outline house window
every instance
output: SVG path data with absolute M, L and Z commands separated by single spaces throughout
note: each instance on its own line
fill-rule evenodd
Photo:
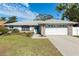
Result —
M 9 26 L 10 29 L 13 29 L 13 26 Z
M 56 25 L 58 24 L 46 24 L 46 28 L 58 28 L 67 27 L 67 25 L 62 24 Z
M 30 27 L 28 26 L 22 26 L 22 31 L 29 31 L 30 29 Z
M 49 28 L 53 26 L 49 24 L 46 24 L 46 28 Z
M 61 27 L 59 28 L 63 27 L 67 27 L 67 25 L 62 24 L 57 26 L 58 27 Z
M 56 26 L 52 24 L 46 24 L 46 28 L 51 28 Z

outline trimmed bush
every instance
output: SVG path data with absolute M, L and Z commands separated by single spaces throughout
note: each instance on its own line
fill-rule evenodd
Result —
M 22 33 L 18 33 L 21 35 L 28 37 L 32 37 L 33 36 L 33 32 L 24 32 Z
M 0 27 L 0 35 L 5 34 L 9 31 L 8 29 L 4 27 Z
M 12 33 L 19 33 L 19 30 L 18 29 L 14 29 L 13 28 Z

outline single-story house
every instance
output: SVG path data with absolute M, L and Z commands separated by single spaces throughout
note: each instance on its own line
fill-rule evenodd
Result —
M 72 35 L 72 29 L 73 25 L 78 24 L 77 22 L 68 21 L 60 20 L 48 19 L 50 20 L 42 21 L 36 21 L 22 22 L 18 22 L 5 24 L 6 27 L 10 29 L 17 29 L 21 32 L 25 32 L 32 31 L 34 32 L 34 34 L 49 35 Z

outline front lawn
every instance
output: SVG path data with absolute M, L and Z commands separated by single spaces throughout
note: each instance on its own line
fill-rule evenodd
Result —
M 34 39 L 19 35 L 3 35 L 1 36 L 0 37 L 0 55 L 10 55 L 8 56 L 12 55 L 17 56 L 15 55 L 19 56 L 17 55 L 24 56 L 29 56 L 27 55 L 32 56 L 30 55 L 35 56 L 33 55 L 38 56 L 36 55 L 42 56 L 46 56 L 44 55 L 48 56 L 51 55 L 52 57 L 52 55 L 56 56 L 60 56 L 62 54 L 53 46 L 55 45 L 52 45 L 48 39 Z

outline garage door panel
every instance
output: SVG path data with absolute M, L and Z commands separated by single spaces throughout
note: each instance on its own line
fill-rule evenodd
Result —
M 45 31 L 45 35 L 67 35 L 67 28 L 46 28 Z

